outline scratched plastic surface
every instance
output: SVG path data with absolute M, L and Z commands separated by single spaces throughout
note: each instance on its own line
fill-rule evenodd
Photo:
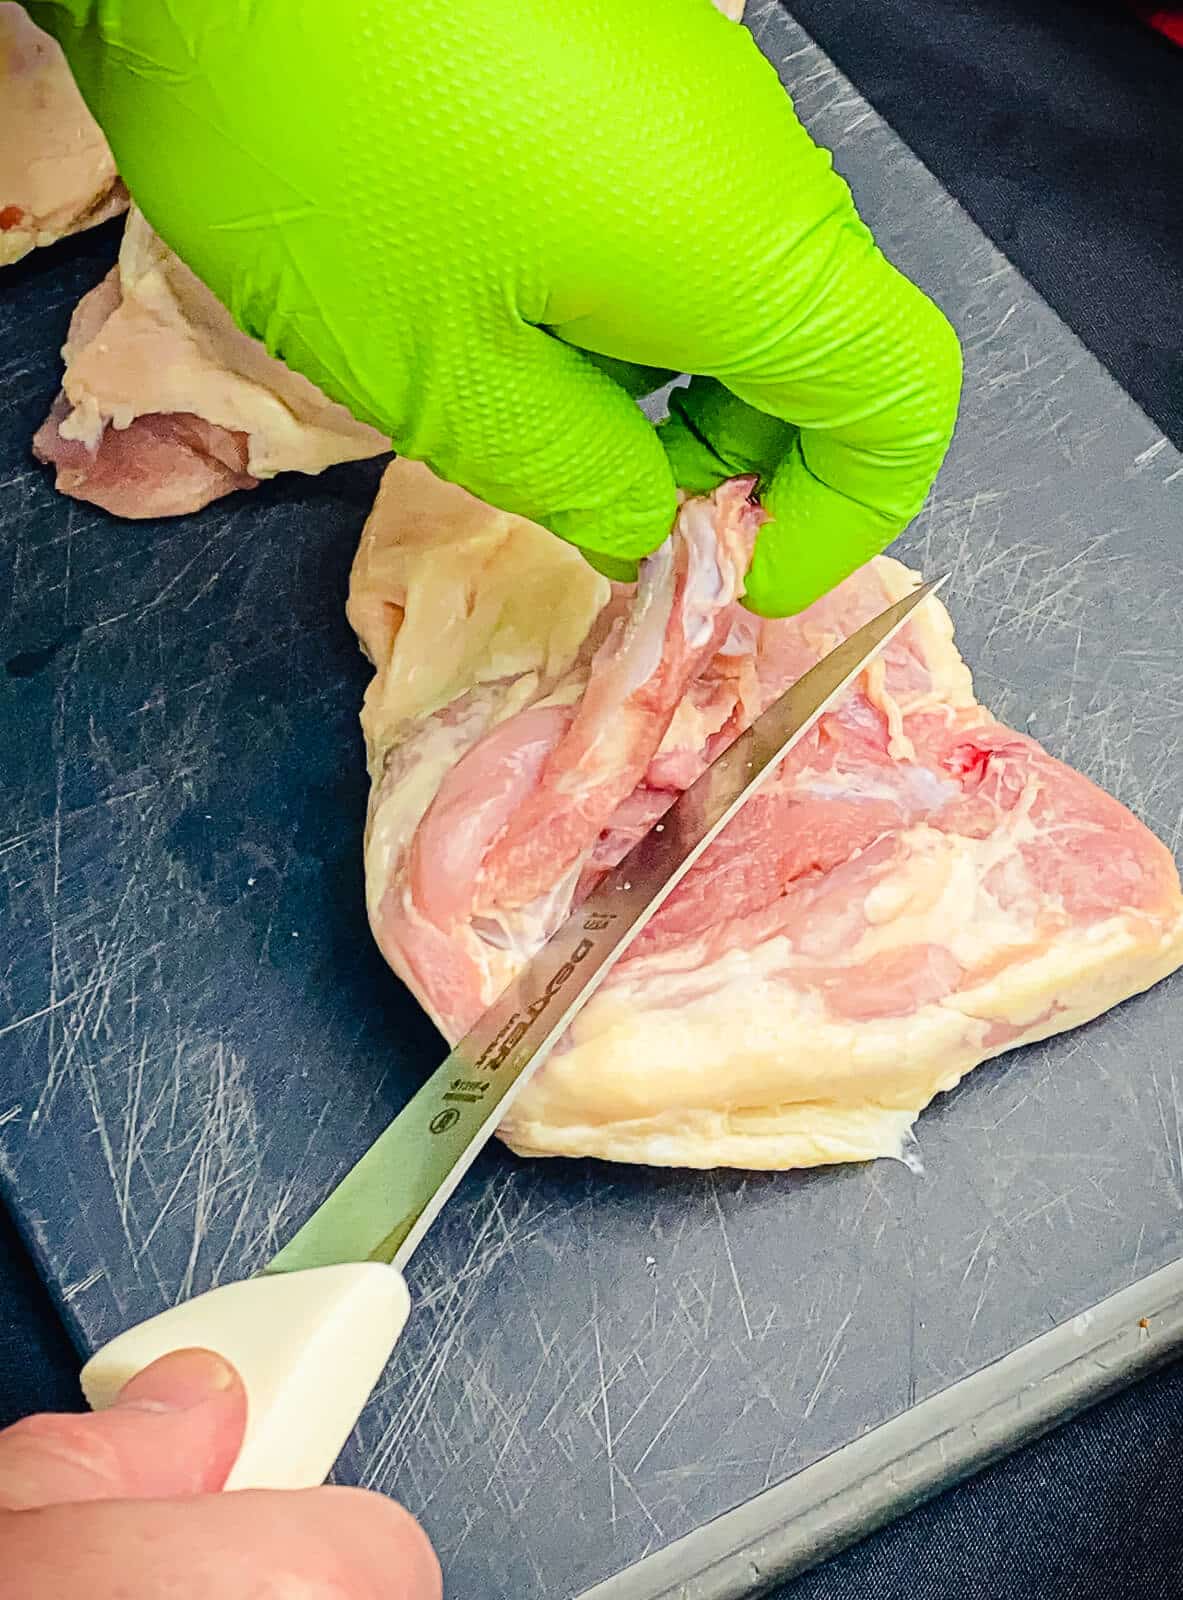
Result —
M 360 838 L 365 796 L 356 713 L 367 674 L 342 617 L 348 561 L 378 475 L 375 464 L 282 482 L 177 523 L 132 526 L 54 496 L 26 443 L 53 396 L 69 308 L 114 255 L 110 229 L 0 278 L 0 599 L 8 674 L 2 678 L 4 951 L 0 961 L 0 1161 L 4 1185 L 81 1342 L 92 1344 L 182 1295 L 254 1268 L 364 1148 L 443 1050 L 372 950 L 361 904 Z M 794 1176 L 690 1175 L 514 1160 L 498 1146 L 485 1153 L 411 1266 L 416 1311 L 385 1382 L 342 1460 L 339 1477 L 390 1489 L 422 1516 L 441 1553 L 455 1600 L 569 1597 L 1176 1256 L 1183 1214 L 1177 980 L 1080 1032 L 982 1068 L 920 1122 L 921 1176 L 896 1163 Z M 984 701 L 1116 792 L 1178 850 L 1183 834 L 1178 659 L 1183 463 L 807 39 L 774 7 L 754 22 L 811 127 L 831 147 L 887 249 L 948 308 L 967 346 L 967 399 L 959 439 L 932 503 L 899 548 L 930 574 L 952 569 L 948 599 Z

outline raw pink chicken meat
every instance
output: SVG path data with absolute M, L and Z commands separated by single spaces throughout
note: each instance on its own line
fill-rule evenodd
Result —
M 58 490 L 130 519 L 187 514 L 224 495 L 285 471 L 316 473 L 335 463 L 384 453 L 389 443 L 238 329 L 227 311 L 166 246 L 132 207 L 116 267 L 76 306 L 64 351 L 63 390 L 34 439 L 34 454 L 55 466 Z
M 126 207 L 127 197 L 104 137 L 81 98 L 59 46 L 32 23 L 22 5 L 0 0 L 0 266 L 16 261 L 31 250 L 115 216 Z
M 977 705 L 944 608 L 931 600 L 721 837 L 614 972 L 513 1108 L 501 1134 L 517 1151 L 691 1166 L 786 1167 L 897 1154 L 920 1109 L 982 1060 L 1089 1020 L 1183 965 L 1183 898 L 1171 855 L 1123 806 Z M 373 785 L 366 848 L 368 911 L 381 950 L 452 1040 L 462 1033 L 601 872 L 617 860 L 735 734 L 835 643 L 914 585 L 915 575 L 881 557 L 796 619 L 764 623 L 735 604 L 758 518 L 739 483 L 684 506 L 671 544 L 645 565 L 636 593 L 610 586 L 539 528 L 493 511 L 408 461 L 389 467 L 355 561 L 349 614 L 376 669 L 362 712 Z

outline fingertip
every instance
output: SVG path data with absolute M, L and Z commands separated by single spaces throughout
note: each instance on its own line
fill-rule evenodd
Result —
M 745 582 L 744 607 L 759 616 L 772 620 L 798 615 L 839 584 L 882 549 L 887 540 L 878 538 L 879 529 L 860 538 L 853 530 L 834 531 L 829 538 L 821 538 L 790 523 L 788 519 L 771 519 L 762 526 Z
M 172 1352 L 150 1364 L 124 1385 L 113 1404 L 99 1417 L 110 1419 L 110 1426 L 139 1441 L 126 1448 L 139 1451 L 139 1461 L 129 1469 L 135 1492 L 187 1494 L 219 1489 L 226 1480 L 242 1446 L 247 1424 L 248 1402 L 245 1387 L 237 1370 L 221 1355 L 208 1349 L 194 1348 Z M 142 1426 L 145 1412 L 153 1421 Z
M 132 1377 L 119 1392 L 114 1407 L 174 1412 L 187 1410 L 232 1395 L 240 1399 L 245 1412 L 245 1395 L 241 1379 L 233 1366 L 215 1351 L 195 1348 L 173 1352 L 160 1358 Z
M 794 615 L 804 609 L 817 596 L 810 592 L 812 585 L 802 582 L 799 542 L 786 538 L 785 524 L 771 514 L 760 530 L 750 566 L 745 578 L 745 590 L 742 601 L 744 607 L 755 614 L 768 619 L 777 619 Z
M 805 607 L 795 604 L 788 592 L 790 585 L 774 560 L 769 557 L 770 534 L 774 525 L 768 524 L 763 528 L 745 580 L 745 589 L 741 602 L 744 608 L 761 617 L 773 620 L 793 615 Z
M 440 396 L 432 411 L 444 420 L 438 428 L 423 430 L 402 451 L 424 461 L 438 476 L 458 484 L 488 504 L 541 525 L 572 546 L 612 563 L 635 563 L 656 549 L 670 533 L 677 510 L 677 492 L 670 466 L 651 422 L 610 369 L 620 372 L 620 364 L 598 360 L 542 328 L 516 322 L 501 328 L 502 338 L 482 354 L 483 375 L 465 390 Z
M 612 582 L 627 583 L 635 582 L 638 576 L 639 562 L 635 560 L 629 561 L 599 553 L 593 550 L 583 549 L 581 553 L 588 564 L 595 571 Z
M 631 581 L 636 575 L 636 564 L 659 547 L 669 535 L 678 511 L 678 499 L 673 477 L 663 459 L 663 470 L 640 481 L 626 482 L 597 504 L 555 512 L 547 521 L 553 533 L 581 550 L 597 571 L 618 581 Z

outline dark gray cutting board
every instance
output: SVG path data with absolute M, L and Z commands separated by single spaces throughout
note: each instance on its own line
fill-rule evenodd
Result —
M 282 482 L 177 523 L 129 525 L 55 497 L 26 441 L 52 398 L 69 307 L 112 257 L 113 231 L 40 256 L 0 278 L 0 495 L 4 657 L 0 718 L 4 777 L 0 1157 L 3 1186 L 83 1347 L 210 1283 L 253 1269 L 372 1139 L 442 1052 L 437 1037 L 373 952 L 363 915 L 360 846 L 365 794 L 356 713 L 367 675 L 342 616 L 350 554 L 378 477 L 375 463 Z M 576 1594 L 1070 1318 L 1182 1254 L 1183 1145 L 1176 981 L 1074 1035 L 985 1066 L 922 1119 L 923 1176 L 892 1163 L 790 1176 L 686 1175 L 571 1163 L 525 1165 L 495 1147 L 486 1152 L 414 1262 L 411 1328 L 340 1466 L 340 1477 L 393 1491 L 425 1520 L 458 1600 L 553 1600 Z M 932 502 L 898 548 L 928 573 L 953 570 L 947 597 L 984 700 L 1118 794 L 1176 849 L 1183 835 L 1179 634 L 1182 461 L 803 34 L 774 6 L 753 23 L 817 137 L 832 148 L 886 249 L 948 308 L 967 348 L 966 402 L 958 440 Z

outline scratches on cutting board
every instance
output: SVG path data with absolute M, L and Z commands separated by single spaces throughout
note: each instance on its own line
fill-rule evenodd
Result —
M 812 1414 L 820 1397 L 829 1383 L 842 1351 L 845 1334 L 854 1315 L 853 1307 L 843 1317 L 826 1346 L 813 1387 L 805 1403 L 802 1416 L 807 1420 Z
M 716 1183 L 713 1174 L 710 1178 L 711 1196 L 719 1227 L 721 1239 L 736 1297 L 748 1341 L 751 1342 L 754 1336 L 747 1305 L 736 1264 Z
M 611 1418 L 608 1396 L 608 1387 L 605 1377 L 598 1311 L 593 1298 L 591 1323 L 599 1382 L 601 1414 L 603 1431 L 602 1435 L 607 1466 L 610 1503 L 609 1520 L 611 1526 L 615 1527 L 617 1519 L 616 1498 L 616 1471 L 613 1461 Z
M 1168 1059 L 1155 1065 L 1153 1076 L 1154 1101 L 1161 1141 L 1161 1148 L 1172 1184 L 1176 1192 L 1178 1209 L 1183 1209 L 1183 1118 L 1178 1071 L 1175 1060 Z
M 60 254 L 18 328 L 8 292 L 0 306 L 0 389 L 17 409 L 16 431 L 0 430 L 0 599 L 7 659 L 61 646 L 33 672 L 0 678 L 7 736 L 0 883 L 15 934 L 0 957 L 0 1037 L 10 1072 L 0 1110 L 0 1175 L 80 1334 L 93 1342 L 180 1296 L 257 1267 L 438 1059 L 439 1044 L 383 974 L 358 913 L 364 782 L 355 715 L 367 675 L 341 614 L 349 555 L 377 477 L 371 466 L 269 486 L 174 524 L 122 524 L 53 496 L 26 445 L 57 384 L 66 316 L 83 282 L 69 265 Z M 923 1178 L 892 1165 L 795 1177 L 675 1174 L 483 1157 L 415 1259 L 409 1327 L 339 1473 L 396 1494 L 427 1522 L 457 1600 L 554 1600 L 668 1542 L 1177 1254 L 1183 1175 L 1176 983 L 1066 1040 L 987 1064 L 925 1115 Z M 772 0 L 752 0 L 749 16 L 892 259 L 936 295 L 963 337 L 967 375 L 961 427 L 935 492 L 896 550 L 927 573 L 953 572 L 947 600 L 985 703 L 1120 794 L 1177 850 L 1183 843 L 1176 593 L 1149 575 L 1176 568 L 1183 465 Z
M 640 1471 L 655 1448 L 672 1427 L 683 1407 L 691 1403 L 700 1387 L 710 1374 L 712 1364 L 708 1362 L 702 1366 L 697 1376 L 691 1380 L 681 1397 L 658 1428 L 636 1461 L 636 1470 Z
M 1169 450 L 1169 442 L 1164 438 L 1160 438 L 1144 449 L 1138 452 L 1133 461 L 1133 471 L 1138 472 L 1143 470 L 1157 459 L 1164 450 Z

